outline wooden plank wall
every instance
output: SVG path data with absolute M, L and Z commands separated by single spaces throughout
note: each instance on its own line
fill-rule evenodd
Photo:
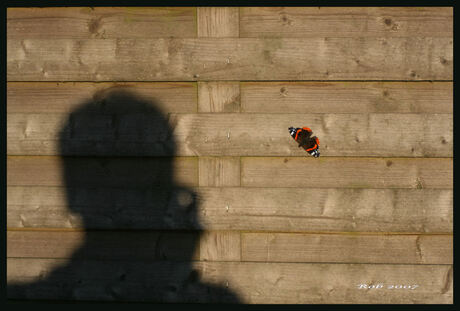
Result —
M 383 7 L 351 8 L 315 7 L 285 8 L 271 7 L 81 8 L 8 8 L 7 13 L 7 225 L 7 264 L 8 294 L 11 299 L 47 299 L 119 301 L 283 303 L 453 303 L 453 9 L 449 7 Z M 99 115 L 96 105 L 116 105 L 111 90 L 122 90 L 156 106 L 156 121 L 146 121 L 146 112 Z M 298 148 L 286 130 L 290 126 L 310 126 L 321 141 L 321 158 L 312 158 Z M 128 95 L 120 104 L 133 106 Z

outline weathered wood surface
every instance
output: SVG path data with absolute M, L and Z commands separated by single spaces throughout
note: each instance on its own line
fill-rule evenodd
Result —
M 104 260 L 108 261 L 117 260 L 131 261 L 142 260 L 164 260 L 187 261 L 195 260 L 216 261 L 240 261 L 240 233 L 235 231 L 125 231 L 67 231 L 62 230 L 36 230 L 32 231 L 14 230 L 7 231 L 7 258 L 56 258 L 78 260 Z
M 368 188 L 444 188 L 451 189 L 453 185 L 453 158 L 419 158 L 415 159 L 399 158 L 386 159 L 376 158 L 327 158 L 320 160 L 314 158 L 245 157 L 241 159 L 241 186 L 250 187 L 271 187 Z M 87 183 L 87 185 L 112 187 L 127 185 L 131 187 L 153 185 L 168 185 L 175 181 L 190 186 L 198 185 L 198 167 L 197 158 L 144 158 L 66 158 L 64 163 L 60 157 L 28 157 L 16 156 L 7 158 L 7 183 L 12 186 L 66 186 L 61 175 L 61 165 L 65 163 L 72 168 L 72 183 L 81 186 Z
M 113 189 L 105 187 L 97 189 L 85 188 L 67 189 L 59 187 L 27 186 L 7 186 L 7 228 L 42 228 L 127 229 L 151 229 L 172 228 L 219 230 L 247 230 L 293 232 L 394 232 L 417 233 L 453 233 L 453 190 L 441 189 L 357 189 L 280 188 L 206 187 L 192 188 L 190 191 L 196 194 L 198 203 L 195 220 L 190 223 L 191 215 L 181 212 L 180 206 L 186 205 L 188 193 L 179 189 L 171 195 L 164 191 L 136 189 Z M 163 217 L 167 211 L 173 212 L 172 222 L 167 222 Z M 67 198 L 66 191 L 73 193 L 75 199 Z
M 21 38 L 28 39 L 36 38 L 49 39 L 69 38 L 77 39 L 100 38 L 104 39 L 121 38 L 152 38 L 175 37 L 196 37 L 197 30 L 196 21 L 196 8 L 190 7 L 181 8 L 177 7 L 66 7 L 53 8 L 7 8 L 7 37 L 17 39 Z
M 453 7 L 447 7 L 240 7 L 240 37 L 358 37 L 404 37 L 415 36 L 426 37 L 430 36 L 437 37 L 453 37 Z
M 197 27 L 198 37 L 239 37 L 239 7 L 197 7 Z
M 71 231 L 55 230 L 51 231 L 41 230 L 37 231 L 9 230 L 7 234 L 7 258 L 56 258 L 67 259 L 73 257 L 78 260 L 125 260 L 129 261 L 136 260 L 168 260 L 189 261 L 194 260 L 217 261 L 240 261 L 240 233 L 233 231 L 145 231 Z
M 453 303 L 453 7 L 246 7 L 126 8 L 115 7 L 63 8 L 7 8 L 7 266 L 8 298 L 18 299 L 183 302 L 314 303 Z M 319 160 L 306 155 L 288 135 L 288 126 L 309 126 L 321 141 Z M 129 112 L 79 108 L 91 102 L 104 108 L 110 99 L 133 101 Z M 126 90 L 131 96 L 108 97 L 112 89 Z M 359 285 L 384 284 L 383 288 L 359 289 Z M 392 288 L 388 285 L 417 285 L 417 289 Z M 146 102 L 155 109 L 141 109 Z
M 240 112 L 240 82 L 198 82 L 198 112 Z
M 197 198 L 193 190 L 174 185 L 163 185 L 157 189 L 155 183 L 148 187 L 132 187 L 132 183 L 127 182 L 124 187 L 112 188 L 102 185 L 95 188 L 83 184 L 66 187 L 41 187 L 23 186 L 10 188 L 11 197 L 8 203 L 8 228 L 38 228 L 42 227 L 49 228 L 106 229 L 124 229 L 128 230 L 153 229 L 201 229 L 198 221 Z
M 270 188 L 200 188 L 196 191 L 202 199 L 200 219 L 203 227 L 217 229 L 276 231 L 310 231 L 381 232 L 452 232 L 453 222 L 453 190 L 422 189 L 346 189 Z
M 133 38 L 180 37 L 195 37 L 198 29 L 198 36 L 237 36 L 240 31 L 242 37 L 285 37 L 342 36 L 347 37 L 388 36 L 398 37 L 411 36 L 452 36 L 453 20 L 453 9 L 448 7 L 379 7 L 334 8 L 330 7 L 244 7 L 240 8 L 228 7 L 171 8 L 99 7 L 91 8 L 7 8 L 7 37 L 16 38 Z
M 241 82 L 241 111 L 248 113 L 358 113 L 362 114 L 369 113 L 453 113 L 453 82 L 448 82 Z
M 7 113 L 69 113 L 80 104 L 92 99 L 97 101 L 97 95 L 101 94 L 103 90 L 115 87 L 123 87 L 144 98 L 163 112 L 192 113 L 197 111 L 197 97 L 196 93 L 198 89 L 198 112 L 236 112 L 240 111 L 248 113 L 420 113 L 453 113 L 453 82 L 447 82 L 251 82 L 199 82 L 197 88 L 195 83 L 170 83 L 166 82 L 156 83 L 139 82 L 135 83 L 90 83 L 14 82 L 8 82 L 7 87 Z
M 78 187 L 86 186 L 91 187 L 118 187 L 122 188 L 151 187 L 172 187 L 176 184 L 190 186 L 198 186 L 198 159 L 190 157 L 162 158 L 141 158 L 131 157 L 119 158 L 55 157 L 24 157 L 7 157 L 7 184 L 13 186 L 55 186 Z M 65 177 L 63 171 L 64 165 L 68 167 L 69 175 Z
M 82 260 L 177 260 L 238 261 L 284 262 L 374 263 L 409 264 L 453 264 L 453 235 L 386 235 L 376 234 L 372 235 L 328 234 L 268 233 L 242 233 L 240 243 L 240 233 L 236 231 L 175 232 L 170 231 L 43 231 L 7 231 L 7 258 L 74 258 Z
M 142 82 L 132 83 L 103 83 L 88 83 L 82 82 L 78 83 L 68 82 L 60 83 L 42 82 L 38 83 L 24 82 L 11 82 L 7 84 L 7 113 L 41 113 L 45 114 L 64 113 L 71 113 L 81 106 L 104 99 L 104 95 L 110 91 L 115 89 L 124 90 L 131 93 L 140 99 L 150 104 L 161 112 L 165 113 L 192 113 L 197 112 L 197 88 L 195 83 L 169 83 L 165 82 L 157 83 L 146 83 Z M 129 101 L 125 104 L 129 105 Z
M 200 260 L 209 261 L 241 261 L 241 237 L 240 232 L 236 231 L 204 231 L 200 237 Z
M 288 131 L 288 127 L 293 126 L 297 127 L 308 126 L 313 129 L 314 135 L 318 136 L 321 143 L 320 150 L 323 156 L 378 156 L 393 157 L 397 156 L 414 157 L 451 157 L 453 150 L 452 146 L 453 136 L 453 114 L 312 114 L 237 114 L 229 114 L 183 115 L 179 116 L 174 130 L 178 144 L 178 153 L 190 155 L 229 156 L 305 156 L 306 154 L 291 137 Z
M 163 232 L 153 231 L 96 231 L 92 232 L 78 231 L 38 231 L 7 231 L 7 258 L 56 258 L 78 260 L 100 260 L 104 261 L 121 260 L 127 261 L 140 260 L 199 260 L 200 256 L 199 248 L 200 242 L 198 232 L 181 232 L 167 231 Z
M 69 122 L 66 114 L 8 113 L 7 118 L 8 155 L 111 155 L 115 152 L 121 155 L 142 156 L 301 156 L 307 155 L 289 135 L 288 127 L 293 126 L 298 127 L 309 126 L 320 140 L 320 150 L 323 157 L 334 156 L 348 157 L 355 156 L 411 157 L 453 157 L 453 114 L 419 114 L 415 113 L 397 114 L 374 113 L 376 114 L 244 114 L 237 113 L 227 114 L 171 114 L 163 128 L 154 128 L 155 122 L 149 122 L 146 115 L 121 115 L 115 123 L 110 115 L 97 118 L 93 115 L 86 117 L 82 116 L 74 121 L 79 130 L 72 138 L 69 132 L 59 138 L 58 133 Z M 163 116 L 155 115 L 151 117 L 166 120 Z M 137 129 L 134 124 L 147 124 Z M 115 133 L 121 133 L 119 138 Z
M 242 157 L 241 162 L 241 186 L 248 187 L 309 187 L 328 188 L 332 187 L 359 188 L 412 188 L 416 189 L 431 188 L 453 188 L 453 158 L 447 158 L 356 158 L 327 158 L 321 159 L 301 157 L 288 158 L 274 157 Z
M 199 186 L 214 187 L 223 187 L 240 186 L 240 157 L 199 157 Z
M 36 289 L 27 291 L 20 287 L 10 287 L 8 293 L 11 298 L 34 298 L 90 300 L 109 300 L 180 302 L 215 302 L 230 301 L 229 292 L 234 293 L 240 302 L 249 303 L 371 303 L 399 304 L 404 303 L 453 303 L 453 269 L 451 265 L 344 264 L 223 262 L 205 262 L 201 261 L 189 263 L 161 262 L 116 262 L 87 261 L 74 264 L 66 268 L 67 260 L 59 259 L 41 259 L 11 258 L 7 261 L 7 282 L 11 284 L 34 281 L 51 275 L 56 282 L 37 282 Z M 383 284 L 383 289 L 359 289 L 360 284 Z M 419 286 L 414 289 L 389 289 L 388 285 Z M 59 266 L 62 272 L 53 275 L 49 272 Z M 209 290 L 218 286 L 227 290 Z
M 282 262 L 324 262 L 347 263 L 359 263 L 428 264 L 453 264 L 453 235 L 377 235 L 355 234 L 351 235 L 323 234 L 262 233 L 242 233 L 241 242 L 242 248 L 241 252 L 243 261 Z
M 11 39 L 7 40 L 7 81 L 169 81 L 224 80 L 453 80 L 453 41 L 451 37 L 411 37 L 396 38 L 343 38 L 335 37 L 313 38 L 242 38 L 154 39 L 135 39 Z

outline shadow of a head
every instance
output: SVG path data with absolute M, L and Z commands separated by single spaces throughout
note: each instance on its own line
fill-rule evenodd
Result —
M 90 101 L 84 103 L 71 113 L 59 134 L 59 146 L 62 159 L 64 184 L 69 209 L 79 227 L 84 230 L 81 245 L 64 265 L 52 271 L 39 281 L 22 285 L 8 285 L 9 298 L 171 302 L 238 302 L 237 297 L 224 286 L 206 283 L 201 278 L 206 263 L 192 262 L 199 259 L 199 246 L 200 228 L 197 209 L 199 203 L 193 190 L 181 184 L 175 156 L 176 147 L 167 117 L 157 108 L 157 104 L 139 96 L 126 87 L 116 87 L 97 92 Z
M 125 229 L 200 229 L 196 209 L 197 205 L 195 193 L 177 183 L 179 173 L 174 171 L 178 160 L 174 158 L 176 146 L 167 117 L 158 109 L 156 104 L 135 94 L 126 87 L 115 87 L 97 92 L 91 101 L 85 103 L 71 113 L 59 136 L 60 153 L 63 157 L 63 174 L 67 195 L 68 205 L 72 212 L 80 216 L 86 229 L 116 228 Z

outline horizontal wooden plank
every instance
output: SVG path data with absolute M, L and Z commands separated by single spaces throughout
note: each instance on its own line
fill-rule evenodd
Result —
M 453 118 L 451 114 L 296 114 L 234 114 L 181 115 L 174 130 L 178 144 L 178 154 L 222 156 L 302 156 L 308 155 L 290 136 L 288 130 L 289 126 L 300 127 L 307 126 L 311 128 L 315 135 L 319 137 L 321 143 L 320 150 L 323 156 L 377 156 L 394 157 L 399 156 L 412 157 L 416 156 L 431 157 L 451 157 L 453 150 L 452 144 L 453 138 Z M 182 150 L 188 147 L 188 151 Z
M 242 261 L 280 262 L 324 262 L 347 263 L 381 263 L 404 264 L 453 264 L 453 235 L 371 235 L 305 234 L 279 233 L 243 233 L 241 242 L 242 246 Z
M 185 261 L 190 260 L 199 260 L 200 254 L 200 235 L 198 231 L 182 232 L 167 231 L 163 232 L 155 231 L 7 231 L 7 257 L 26 258 L 58 258 L 72 260 L 99 260 L 103 261 L 122 260 L 126 261 L 171 260 Z
M 240 104 L 243 112 L 259 113 L 453 113 L 453 82 L 304 82 L 199 82 L 199 112 L 238 112 Z M 69 113 L 90 100 L 98 101 L 105 90 L 120 87 L 150 102 L 163 112 L 192 113 L 197 111 L 196 83 L 141 82 L 133 83 L 126 82 L 122 83 L 48 82 L 8 82 L 7 87 L 7 113 Z M 239 96 L 240 91 L 241 84 L 241 101 Z
M 297 232 L 366 232 L 453 233 L 453 190 L 437 189 L 338 189 L 300 188 L 249 188 L 233 187 L 229 188 L 201 187 L 187 190 L 181 189 L 172 192 L 140 189 L 92 188 L 85 187 L 77 188 L 14 186 L 7 186 L 7 227 L 12 228 L 38 228 L 42 227 L 61 228 L 110 229 L 168 229 L 247 230 Z M 196 195 L 197 208 L 190 213 L 185 213 L 182 207 L 187 205 L 190 195 Z
M 380 36 L 391 37 L 426 36 L 440 37 L 453 35 L 453 7 L 448 7 L 241 7 L 240 12 L 240 37 L 331 37 L 373 37 Z
M 311 157 L 280 158 L 274 157 L 242 157 L 241 162 L 241 185 L 245 187 L 311 187 L 328 188 L 332 187 L 357 188 L 453 188 L 453 158 L 394 158 L 390 159 L 376 158 L 330 158 L 318 159 Z
M 197 112 L 197 88 L 195 83 L 182 83 L 178 82 L 172 83 L 165 82 L 157 83 L 146 83 L 142 82 L 132 83 L 87 83 L 83 82 L 79 83 L 66 82 L 60 83 L 42 82 L 38 83 L 28 82 L 11 82 L 7 84 L 7 113 L 43 113 L 47 114 L 58 113 L 68 113 L 75 112 L 80 108 L 86 105 L 94 104 L 103 100 L 110 100 L 114 101 L 121 100 L 116 97 L 108 97 L 114 91 L 123 91 L 125 98 L 122 100 L 127 104 L 132 104 L 133 101 L 142 102 L 158 110 L 158 114 L 174 112 L 177 113 L 190 113 Z
M 448 82 L 241 82 L 241 108 L 242 112 L 259 113 L 453 113 L 453 82 Z
M 9 227 L 35 228 L 39 227 L 101 229 L 200 229 L 197 207 L 198 199 L 192 189 L 176 186 L 155 188 L 153 184 L 151 187 L 133 187 L 132 182 L 127 182 L 123 188 L 108 188 L 106 184 L 93 187 L 86 185 L 75 185 L 75 187 L 33 187 L 29 186 L 11 187 L 8 211 Z
M 30 231 L 18 230 L 8 230 L 7 235 L 7 258 L 48 258 L 76 260 L 105 260 L 109 261 L 116 260 L 134 261 L 151 260 L 167 260 L 186 261 L 195 260 L 218 261 L 240 261 L 240 233 L 235 231 L 139 231 L 135 230 L 131 231 L 96 231 L 36 230 Z
M 168 81 L 245 80 L 453 80 L 453 39 L 442 37 L 410 37 L 397 38 L 343 38 L 333 37 L 311 38 L 225 38 L 171 39 L 31 39 L 7 39 L 7 81 Z
M 118 116 L 115 120 L 113 116 L 87 111 L 70 118 L 64 114 L 15 114 L 11 113 L 7 115 L 7 152 L 11 155 L 87 155 L 176 156 L 309 156 L 289 135 L 288 126 L 300 127 L 309 126 L 320 140 L 320 152 L 323 157 L 334 156 L 432 157 L 453 157 L 453 114 L 387 114 L 383 113 L 367 114 L 244 114 L 237 113 L 227 114 L 172 114 L 167 120 L 157 114 L 140 114 L 135 111 Z
M 179 302 L 230 302 L 279 304 L 280 303 L 366 303 L 370 304 L 431 303 L 452 304 L 453 300 L 452 266 L 448 265 L 331 264 L 293 263 L 216 262 L 116 262 L 86 261 L 79 263 L 67 264 L 65 260 L 53 259 L 18 259 L 12 258 L 7 260 L 8 298 L 28 298 L 86 300 Z M 361 288 L 359 287 L 382 284 L 382 288 Z
M 167 114 L 148 99 L 135 92 L 128 85 L 99 89 L 93 96 L 73 109 L 70 114 L 66 113 L 53 115 L 42 106 L 40 112 L 34 115 L 32 123 L 29 123 L 27 128 L 21 127 L 21 120 L 10 119 L 9 127 L 13 136 L 18 135 L 33 136 L 42 133 L 48 133 L 54 142 L 44 142 L 36 141 L 32 143 L 31 149 L 40 148 L 40 145 L 54 148 L 54 154 L 65 155 L 86 155 L 78 151 L 83 146 L 82 150 L 94 150 L 93 155 L 124 156 L 136 156 L 140 154 L 149 155 L 175 155 L 175 143 L 167 138 L 171 136 L 172 127 L 168 122 L 174 123 L 174 117 L 170 120 Z M 191 88 L 189 93 L 184 92 L 184 96 L 191 95 L 195 98 L 192 110 L 196 111 L 196 89 Z M 39 120 L 45 118 L 45 123 L 41 124 Z M 16 131 L 23 129 L 22 134 Z M 117 140 L 125 141 L 127 143 L 121 143 Z M 58 139 L 60 144 L 55 144 Z
M 196 9 L 191 7 L 65 7 L 48 8 L 7 8 L 7 39 L 38 38 L 48 39 L 53 38 L 77 39 L 96 38 L 147 38 L 170 37 L 196 37 Z
M 172 188 L 179 185 L 194 186 L 198 185 L 198 158 L 137 158 L 133 157 L 117 158 L 58 157 L 7 157 L 7 184 L 13 186 L 49 186 L 82 187 L 103 187 L 138 188 L 161 187 Z
M 334 189 L 304 188 L 204 188 L 200 187 L 197 191 L 201 200 L 201 209 L 200 220 L 203 227 L 217 229 L 276 231 L 319 231 L 378 232 L 439 232 L 450 233 L 453 229 L 453 190 L 423 189 Z

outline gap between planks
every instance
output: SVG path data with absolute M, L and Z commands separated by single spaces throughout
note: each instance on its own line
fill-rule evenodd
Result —
M 206 80 L 197 79 L 199 80 L 144 80 L 140 81 L 136 80 L 79 80 L 73 81 L 51 80 L 42 81 L 30 80 L 9 80 L 5 82 L 10 83 L 78 83 L 187 83 L 210 82 L 221 82 L 260 83 L 268 82 L 273 83 L 285 83 L 306 82 L 310 82 L 349 83 L 354 82 L 358 83 L 385 82 L 392 82 L 405 83 L 403 82 L 417 83 L 421 82 L 444 83 L 453 82 L 453 79 L 435 80 L 430 80 L 432 79 L 424 80 L 377 80 L 337 80 L 333 79 L 327 80 L 317 80 L 313 79 L 303 80 L 285 80 L 281 79 L 277 80 L 219 80 L 212 79 Z
M 81 156 L 75 155 L 71 156 L 53 155 L 7 155 L 7 158 L 32 158 L 30 157 L 39 158 L 95 158 L 99 157 L 110 158 L 188 158 L 199 158 L 203 157 L 222 158 L 234 158 L 239 157 L 240 161 L 244 158 L 297 158 L 302 159 L 307 156 L 298 156 L 294 155 L 278 156 L 280 155 L 272 156 L 257 155 L 253 156 L 200 156 L 196 155 L 192 156 L 147 156 L 143 155 L 139 156 L 101 156 L 89 155 Z M 426 158 L 431 160 L 440 159 L 451 159 L 454 157 L 425 157 L 403 156 L 390 157 L 374 156 L 328 156 L 327 159 L 344 158 L 358 158 L 363 159 L 367 158 L 372 159 L 405 159 L 422 158 Z
M 36 227 L 6 227 L 7 231 L 27 231 L 50 232 L 57 232 L 61 231 L 68 232 L 102 232 L 106 231 L 129 232 L 161 232 L 166 233 L 170 232 L 179 233 L 185 233 L 189 232 L 191 233 L 198 232 L 201 234 L 213 232 L 217 233 L 222 232 L 240 232 L 240 238 L 242 234 L 255 233 L 261 233 L 268 234 L 272 233 L 281 234 L 291 234 L 314 235 L 324 234 L 331 235 L 350 235 L 354 236 L 361 235 L 374 235 L 378 236 L 397 235 L 412 235 L 435 236 L 453 236 L 453 233 L 444 232 L 434 233 L 412 232 L 348 232 L 336 231 L 338 232 L 330 231 L 291 231 L 269 230 L 197 230 L 175 229 L 168 230 L 154 229 L 112 229 L 114 228 L 106 229 L 91 229 L 87 230 L 84 228 Z
M 413 266 L 451 266 L 454 264 L 448 263 L 437 263 L 433 264 L 413 263 L 385 263 L 363 262 L 348 262 L 308 261 L 309 262 L 301 261 L 266 261 L 244 260 L 211 260 L 191 259 L 189 260 L 163 260 L 167 262 L 181 263 L 223 263 L 227 264 L 236 263 L 251 263 L 262 264 L 266 263 L 277 264 L 291 264 L 306 265 L 304 264 L 313 265 L 374 265 L 399 266 L 406 266 L 404 265 Z M 40 260 L 51 260 L 55 258 L 43 257 L 7 257 L 7 259 L 17 259 Z M 58 258 L 55 260 L 63 260 L 62 258 Z M 153 261 L 158 262 L 159 260 Z

